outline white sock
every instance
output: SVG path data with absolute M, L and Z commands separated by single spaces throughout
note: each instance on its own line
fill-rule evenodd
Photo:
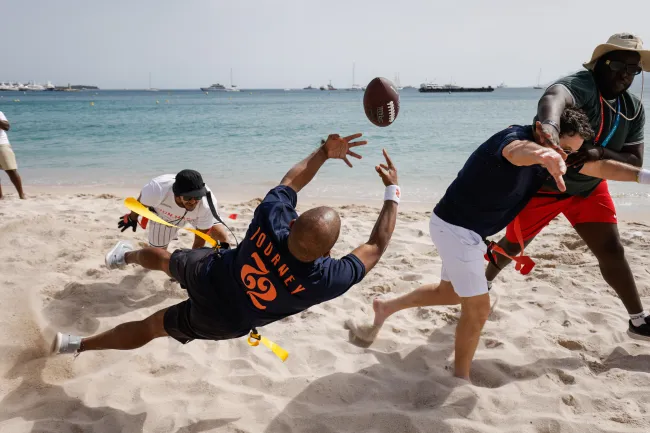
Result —
M 648 314 L 644 311 L 641 312 L 636 314 L 630 314 L 630 319 L 633 325 L 636 326 L 640 326 L 647 322 L 645 322 L 645 318 Z

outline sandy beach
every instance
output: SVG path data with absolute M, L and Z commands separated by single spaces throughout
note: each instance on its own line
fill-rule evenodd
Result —
M 388 320 L 375 343 L 366 348 L 354 343 L 344 325 L 345 319 L 370 319 L 374 297 L 392 297 L 439 279 L 440 260 L 427 232 L 431 205 L 401 207 L 393 240 L 379 265 L 358 285 L 342 297 L 261 329 L 263 334 L 289 351 L 289 359 L 283 364 L 265 347 L 250 348 L 243 339 L 219 342 L 196 341 L 184 346 L 170 339 L 159 339 L 138 350 L 84 353 L 78 356 L 49 357 L 47 351 L 54 329 L 86 336 L 126 321 L 139 319 L 185 298 L 184 290 L 163 275 L 131 266 L 111 272 L 104 265 L 104 254 L 118 239 L 130 239 L 135 245 L 146 240 L 144 231 L 120 233 L 116 226 L 126 192 L 27 190 L 29 200 L 20 201 L 10 187 L 4 184 L 6 196 L 0 203 L 0 290 L 2 350 L 0 361 L 0 432 L 265 432 L 436 432 L 451 433 L 604 432 L 619 433 L 646 432 L 650 426 L 650 346 L 627 337 L 627 313 L 614 293 L 601 278 L 596 260 L 563 217 L 558 218 L 528 249 L 538 266 L 526 277 L 510 268 L 499 276 L 492 290 L 499 300 L 485 328 L 475 359 L 473 385 L 452 377 L 453 337 L 460 308 L 421 308 L 399 313 Z M 621 215 L 620 232 L 645 306 L 650 305 L 650 217 L 630 211 Z M 340 257 L 366 240 L 379 210 L 380 202 L 363 204 L 333 203 L 341 214 L 344 226 L 333 255 Z M 239 214 L 229 225 L 241 238 L 262 195 L 218 200 L 222 214 Z M 183 231 L 172 247 L 190 247 L 192 235 Z M 307 209 L 307 201 L 299 202 L 299 211 Z

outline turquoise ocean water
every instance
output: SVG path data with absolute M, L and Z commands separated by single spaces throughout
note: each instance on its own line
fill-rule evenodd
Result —
M 365 157 L 351 170 L 341 161 L 329 161 L 305 192 L 307 196 L 356 197 L 362 200 L 382 197 L 383 189 L 373 167 L 382 160 L 381 149 L 386 147 L 397 165 L 406 200 L 433 204 L 439 198 L 471 152 L 489 136 L 513 123 L 530 124 L 542 91 L 533 89 L 498 89 L 493 93 L 459 94 L 421 94 L 413 89 L 402 90 L 400 112 L 394 124 L 385 128 L 376 127 L 366 119 L 362 105 L 363 92 L 333 91 L 243 90 L 237 93 L 204 93 L 197 89 L 152 92 L 104 90 L 77 92 L 0 93 L 0 108 L 12 124 L 9 137 L 18 160 L 19 170 L 26 185 L 80 185 L 140 187 L 149 178 L 164 173 L 174 173 L 186 167 L 200 170 L 209 186 L 218 192 L 255 191 L 261 194 L 278 182 L 290 167 L 305 156 L 329 133 L 351 134 L 362 131 L 370 144 L 359 151 Z M 629 199 L 646 202 L 648 195 L 642 186 L 617 184 L 611 186 L 620 203 Z M 11 191 L 5 174 L 1 182 Z

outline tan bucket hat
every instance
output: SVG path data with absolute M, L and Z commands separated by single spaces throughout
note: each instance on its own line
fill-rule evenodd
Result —
M 598 45 L 594 51 L 590 61 L 582 65 L 589 70 L 593 70 L 596 63 L 599 58 L 609 52 L 621 50 L 638 52 L 641 57 L 641 64 L 644 71 L 650 72 L 650 50 L 643 50 L 643 41 L 639 37 L 629 33 L 619 33 L 611 36 L 605 44 Z

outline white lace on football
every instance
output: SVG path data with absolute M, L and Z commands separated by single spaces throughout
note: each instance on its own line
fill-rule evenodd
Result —
M 395 119 L 395 108 L 394 103 L 393 101 L 389 101 L 387 105 L 388 107 L 388 119 L 389 123 L 392 123 Z

